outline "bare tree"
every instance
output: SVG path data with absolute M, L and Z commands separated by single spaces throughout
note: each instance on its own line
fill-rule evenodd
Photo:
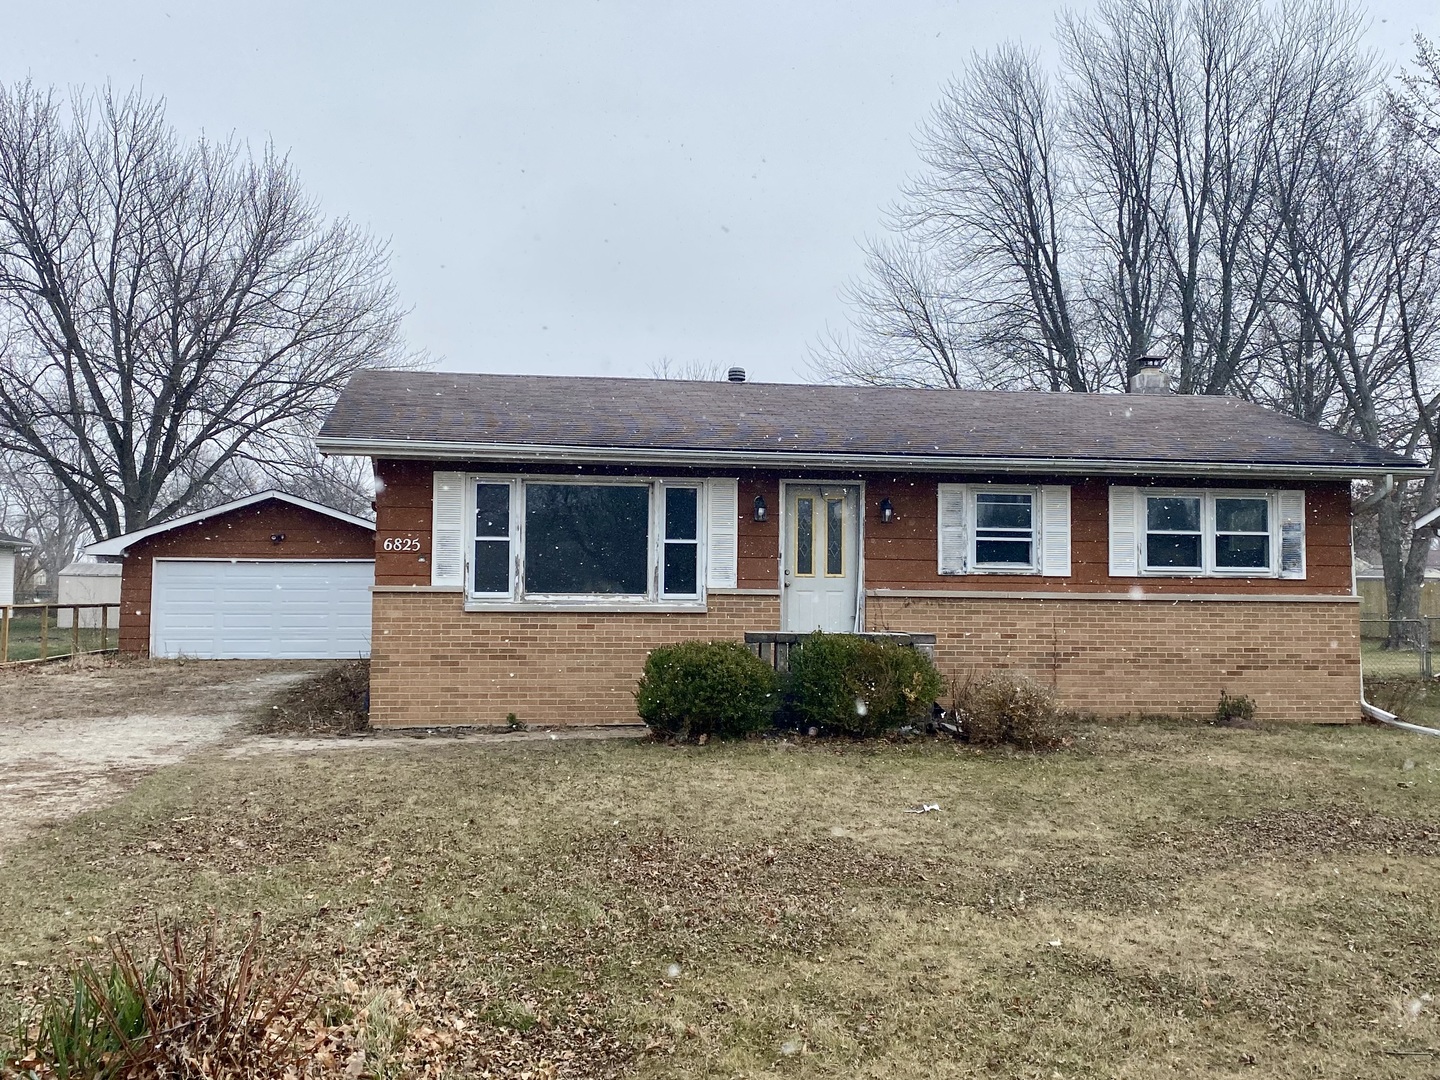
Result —
M 663 357 L 649 365 L 649 378 L 665 380 L 704 381 L 723 381 L 726 377 L 726 371 L 718 362 L 694 360 L 684 361 L 677 361 L 669 357 Z
M 968 352 L 988 357 L 1045 390 L 1092 390 L 1097 380 L 1074 306 L 1078 283 L 1071 265 L 1076 208 L 1074 176 L 1061 147 L 1061 118 L 1051 83 L 1034 55 L 1014 46 L 1003 46 L 992 55 L 975 57 L 963 77 L 952 84 L 922 131 L 920 153 L 927 170 L 909 185 L 899 217 L 911 235 L 939 250 L 940 267 L 948 280 L 942 291 L 961 299 L 970 323 Z
M 95 537 L 111 537 L 218 499 L 235 477 L 253 469 L 283 471 L 313 462 L 309 436 L 347 378 L 360 367 L 400 365 L 399 317 L 384 249 L 345 220 L 327 221 L 304 194 L 289 164 L 270 149 L 256 159 L 234 141 L 183 143 L 165 121 L 162 103 L 131 95 L 76 93 L 66 109 L 55 93 L 25 83 L 0 90 L 0 449 L 28 460 L 56 478 Z
M 0 530 L 28 541 L 30 546 L 19 553 L 16 563 L 16 592 L 18 597 L 34 597 L 41 592 L 42 585 L 53 594 L 61 570 L 75 560 L 91 537 L 77 506 L 53 476 L 36 470 L 11 455 L 0 454 Z
M 1166 131 L 1158 71 L 1143 25 L 1123 3 L 1103 2 L 1093 21 L 1068 12 L 1060 17 L 1059 37 L 1069 76 L 1067 86 L 1067 130 L 1079 177 L 1080 202 L 1087 218 L 1084 232 L 1092 249 L 1087 262 L 1085 296 L 1092 307 L 1094 336 L 1107 352 L 1112 384 L 1124 385 L 1137 369 L 1137 361 L 1151 353 L 1163 300 L 1163 279 L 1158 272 L 1162 256 L 1163 226 L 1174 186 L 1164 170 L 1162 146 Z
M 924 247 L 903 241 L 876 240 L 867 244 L 867 277 L 848 286 L 845 295 L 853 313 L 857 332 L 854 336 L 833 333 L 811 350 L 811 366 L 823 378 L 873 385 L 956 388 L 1003 386 L 1007 374 L 994 365 L 974 364 L 968 354 L 964 329 L 967 304 L 947 291 L 944 272 L 930 263 Z

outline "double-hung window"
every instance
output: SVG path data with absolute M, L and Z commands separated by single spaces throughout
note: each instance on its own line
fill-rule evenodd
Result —
M 971 565 L 978 570 L 1008 570 L 1014 572 L 1027 572 L 1035 569 L 1035 496 L 1033 491 L 997 491 L 979 490 L 974 493 L 974 547 Z
M 1184 492 L 1151 492 L 1142 495 L 1142 567 L 1148 573 L 1208 575 L 1267 576 L 1274 574 L 1280 541 L 1272 522 L 1277 518 L 1272 493 Z
M 473 480 L 474 527 L 468 591 L 477 601 L 587 602 L 632 604 L 701 600 L 702 559 L 700 536 L 701 486 L 699 482 L 618 480 L 574 481 L 545 478 L 487 478 Z

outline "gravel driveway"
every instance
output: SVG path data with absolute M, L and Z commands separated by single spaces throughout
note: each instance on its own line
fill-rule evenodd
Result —
M 0 847 L 28 835 L 45 824 L 103 804 L 117 797 L 150 771 L 225 740 L 241 720 L 272 693 L 322 666 L 312 662 L 248 661 L 200 662 L 196 661 L 96 662 L 74 666 L 53 665 L 0 673 Z

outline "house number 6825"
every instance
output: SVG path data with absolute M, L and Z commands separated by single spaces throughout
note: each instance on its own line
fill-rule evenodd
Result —
M 382 549 L 386 551 L 409 552 L 417 552 L 421 550 L 421 543 L 418 538 L 408 537 L 390 537 L 383 540 Z

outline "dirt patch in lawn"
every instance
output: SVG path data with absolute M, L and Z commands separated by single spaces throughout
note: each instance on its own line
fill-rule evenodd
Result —
M 278 690 L 313 669 L 313 665 L 290 662 L 92 661 L 11 671 L 0 676 L 0 845 L 15 841 L 37 828 L 109 803 L 150 772 L 226 739 L 244 714 Z

